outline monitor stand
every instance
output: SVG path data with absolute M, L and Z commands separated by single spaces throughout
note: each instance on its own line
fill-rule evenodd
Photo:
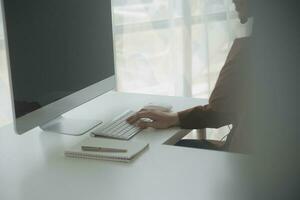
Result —
M 45 131 L 50 132 L 54 132 L 69 135 L 73 135 L 77 136 L 82 135 L 102 123 L 102 121 L 98 120 L 77 119 L 75 119 L 67 118 L 62 116 L 61 116 L 39 127 Z

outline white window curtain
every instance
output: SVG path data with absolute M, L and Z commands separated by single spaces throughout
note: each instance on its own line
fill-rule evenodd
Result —
M 239 23 L 232 0 L 112 0 L 113 20 L 115 53 L 117 80 L 117 89 L 121 91 L 139 93 L 167 95 L 188 96 L 207 98 L 213 88 L 220 69 L 224 63 L 226 57 L 234 39 L 235 38 L 243 35 L 244 28 Z M 12 118 L 8 84 L 6 58 L 3 39 L 3 27 L 1 23 L 0 28 L 0 126 L 10 122 Z M 2 24 L 2 13 L 0 17 Z
M 118 90 L 128 92 L 154 94 L 199 97 L 204 98 L 208 98 L 213 88 L 219 73 L 220 69 L 224 63 L 233 41 L 237 37 L 243 36 L 244 27 L 239 22 L 232 0 L 113 0 L 113 13 L 116 63 L 118 86 Z

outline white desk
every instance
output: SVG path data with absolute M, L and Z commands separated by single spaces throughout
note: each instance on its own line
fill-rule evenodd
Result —
M 124 200 L 147 199 L 151 200 L 164 199 L 228 199 L 232 199 L 230 193 L 239 198 L 239 193 L 235 192 L 237 183 L 235 165 L 245 158 L 241 155 L 212 151 L 178 147 L 161 144 L 168 143 L 173 143 L 180 137 L 189 132 L 178 129 L 160 130 L 146 130 L 132 139 L 138 141 L 148 141 L 151 147 L 132 163 L 128 164 L 113 162 L 66 158 L 63 154 L 64 149 L 89 136 L 88 134 L 79 137 L 62 135 L 51 133 L 46 133 L 37 128 L 21 136 L 14 134 L 11 126 L 7 126 L 0 129 L 0 200 L 47 200 L 60 199 L 81 200 L 85 199 L 90 200 Z M 149 95 L 139 95 L 110 92 L 76 109 L 68 114 L 74 117 L 89 118 L 97 117 L 105 121 L 110 119 L 115 114 L 126 108 L 137 109 L 150 102 L 165 102 L 173 105 L 175 112 L 195 105 L 204 104 L 204 100 L 176 97 L 165 97 Z

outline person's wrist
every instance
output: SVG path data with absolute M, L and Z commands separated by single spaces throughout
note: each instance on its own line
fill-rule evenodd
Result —
M 179 126 L 180 122 L 179 124 L 179 117 L 177 111 L 176 113 L 172 113 L 172 121 L 171 126 Z

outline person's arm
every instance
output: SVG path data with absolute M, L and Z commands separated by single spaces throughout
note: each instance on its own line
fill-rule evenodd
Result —
M 192 108 L 179 112 L 178 113 L 179 126 L 182 128 L 189 129 L 193 129 L 212 128 L 218 128 L 233 123 L 234 118 L 234 114 L 233 113 L 213 111 L 208 104 L 204 106 L 199 106 Z
M 204 128 L 218 128 L 227 125 L 236 123 L 236 117 L 239 107 L 241 100 L 242 93 L 240 89 L 243 81 L 241 79 L 241 68 L 239 60 L 240 56 L 241 48 L 247 40 L 246 38 L 242 38 L 235 40 L 224 65 L 220 72 L 219 76 L 213 91 L 209 99 L 209 104 L 204 106 L 198 106 L 178 113 L 179 120 L 181 128 L 195 128 L 199 129 Z
M 146 128 L 150 127 L 154 128 L 163 129 L 168 128 L 174 126 L 178 126 L 182 128 L 189 129 L 215 128 L 218 128 L 232 123 L 234 119 L 234 115 L 229 113 L 216 112 L 209 108 L 209 104 L 205 106 L 199 106 L 179 112 L 178 113 L 174 112 L 171 113 L 154 110 L 142 110 L 138 112 L 134 115 L 127 119 L 128 123 L 132 124 L 136 124 L 139 128 Z M 151 119 L 149 120 L 143 120 L 143 118 Z
M 168 113 L 150 110 L 142 110 L 131 117 L 127 121 L 132 124 L 136 123 L 137 126 L 144 128 L 150 127 L 157 128 L 168 128 L 172 126 L 179 126 L 183 128 L 192 129 L 213 128 L 217 128 L 234 123 L 238 101 L 239 89 L 239 85 L 240 81 L 237 63 L 235 63 L 236 58 L 240 50 L 240 46 L 244 39 L 239 39 L 234 42 L 225 64 L 222 69 L 219 75 L 218 80 L 212 93 L 209 100 L 209 104 L 204 106 L 199 106 L 176 113 Z M 142 118 L 147 118 L 153 121 L 143 121 Z
M 237 89 L 238 85 L 235 85 L 237 74 L 229 61 L 222 69 L 215 87 L 209 100 L 209 104 L 204 106 L 199 106 L 192 108 L 176 113 L 169 113 L 153 110 L 142 110 L 138 112 L 127 120 L 129 123 L 134 124 L 142 128 L 152 127 L 155 128 L 168 128 L 172 126 L 180 126 L 181 128 L 192 129 L 213 128 L 217 128 L 234 123 L 234 115 L 237 101 L 236 94 Z M 153 121 L 145 121 L 140 119 L 147 118 Z

